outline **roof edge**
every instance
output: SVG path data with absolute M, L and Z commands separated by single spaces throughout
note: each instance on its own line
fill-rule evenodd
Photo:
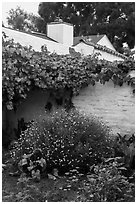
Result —
M 24 31 L 18 30 L 8 27 L 4 26 L 3 28 L 4 28 L 15 31 L 23 33 L 30 35 L 47 40 L 48 40 L 58 43 L 57 41 L 49 37 L 45 34 L 37 32 L 31 31 Z M 48 39 L 46 39 L 46 38 L 47 38 Z
M 73 24 L 65 22 L 51 22 L 46 24 L 49 25 L 60 24 L 64 24 L 68 25 L 73 26 Z
M 126 56 L 122 54 L 117 52 L 118 51 L 110 50 L 112 49 L 105 47 L 107 46 L 98 45 L 100 44 L 95 44 L 91 42 L 88 42 L 84 39 L 80 39 L 80 42 L 83 42 L 88 45 L 92 46 L 96 49 L 104 51 L 110 54 L 112 54 L 116 56 L 120 57 L 124 59 L 128 59 L 128 57 L 126 57 Z M 77 43 L 74 47 L 78 44 L 80 43 Z

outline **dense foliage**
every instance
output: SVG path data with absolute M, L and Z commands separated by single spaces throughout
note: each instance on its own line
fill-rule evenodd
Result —
M 77 167 L 85 172 L 89 170 L 90 165 L 95 164 L 102 161 L 101 158 L 104 157 L 110 157 L 110 155 L 113 155 L 113 151 L 111 147 L 112 143 L 112 139 L 110 137 L 109 129 L 104 125 L 98 121 L 94 117 L 89 118 L 73 110 L 68 113 L 63 110 L 61 110 L 51 114 L 41 121 L 33 122 L 28 129 L 23 132 L 22 133 L 19 139 L 15 144 L 14 148 L 11 150 L 11 154 L 15 163 L 19 162 L 24 154 L 31 154 L 36 149 L 40 149 L 42 152 L 43 158 L 46 159 L 47 165 L 47 170 L 50 171 L 54 168 L 57 168 L 61 173 L 65 172 L 71 168 Z
M 89 166 L 100 163 L 100 162 L 104 161 L 104 158 L 113 157 L 108 161 L 112 162 L 114 157 L 121 158 L 119 161 L 123 164 L 126 169 L 127 170 L 123 172 L 125 176 L 130 176 L 133 172 L 135 168 L 135 134 L 121 136 L 118 132 L 117 136 L 112 135 L 109 128 L 92 116 L 88 117 L 84 115 L 79 113 L 75 109 L 67 112 L 63 109 L 49 114 L 46 118 L 41 116 L 41 118 L 35 122 L 29 123 L 27 130 L 23 131 L 20 137 L 16 142 L 12 144 L 11 149 L 11 155 L 15 164 L 17 164 L 23 160 L 23 166 L 27 161 L 27 165 L 32 171 L 35 166 L 30 160 L 32 161 L 31 157 L 37 152 L 37 157 L 35 163 L 41 163 L 41 157 L 43 166 L 43 158 L 46 159 L 46 168 L 51 171 L 54 167 L 64 172 L 70 168 L 80 168 L 85 171 L 89 170 Z
M 122 86 L 123 82 L 127 82 L 133 86 L 134 86 L 134 79 L 126 75 L 130 70 L 134 70 L 134 61 L 130 58 L 122 62 L 113 62 L 113 63 L 103 60 L 99 60 L 95 55 L 94 57 L 88 56 L 82 56 L 78 53 L 76 53 L 72 48 L 70 51 L 70 55 L 58 55 L 55 53 L 49 53 L 44 45 L 42 48 L 42 52 L 38 52 L 34 51 L 31 47 L 24 47 L 17 43 L 12 40 L 7 39 L 7 38 L 3 32 L 2 45 L 2 69 L 3 67 L 2 77 L 3 101 L 7 108 L 8 109 L 16 109 L 17 104 L 20 103 L 21 99 L 25 99 L 27 97 L 27 93 L 34 87 L 51 90 L 55 92 L 58 90 L 66 88 L 66 87 L 72 89 L 73 95 L 79 93 L 80 89 L 89 84 L 95 85 L 98 81 L 103 84 L 111 79 L 115 85 L 119 85 Z
M 135 2 L 64 2 L 43 2 L 39 4 L 39 11 L 38 11 L 40 15 L 43 19 L 43 23 L 41 25 L 42 31 L 46 33 L 46 24 L 53 21 L 57 18 L 55 17 L 59 17 L 65 22 L 72 23 L 74 26 L 74 36 L 85 36 L 89 35 L 106 34 L 115 47 L 118 51 L 122 52 L 122 43 L 126 42 L 130 48 L 134 48 L 135 42 Z
M 49 179 L 42 179 L 41 182 L 33 182 L 31 178 L 27 177 L 23 174 L 18 178 L 9 178 L 11 179 L 10 183 L 6 178 L 4 178 L 2 191 L 3 193 L 3 202 L 135 202 L 135 185 L 133 180 L 132 182 L 126 177 L 121 174 L 122 169 L 121 164 L 117 162 L 118 158 L 116 158 L 112 161 L 107 161 L 101 164 L 94 166 L 94 171 L 90 172 L 87 176 L 82 175 L 75 169 L 68 171 L 64 177 L 55 180 Z M 9 171 L 9 169 L 6 170 Z
M 129 175 L 133 173 L 132 172 L 135 168 L 135 134 L 129 135 L 125 135 L 123 136 L 118 133 L 118 134 L 115 141 L 113 148 L 114 148 L 115 156 L 116 157 L 121 157 L 123 158 L 123 162 L 126 168 L 126 170 L 125 175 Z
M 14 29 L 16 29 L 26 31 L 38 31 L 37 24 L 37 22 L 43 21 L 42 20 L 41 18 L 37 16 L 32 13 L 28 13 L 19 7 L 17 7 L 17 8 L 9 10 L 8 13 L 7 22 L 8 20 L 8 25 Z
M 27 130 L 23 132 L 19 140 L 15 142 L 11 150 L 12 164 L 18 165 L 19 169 L 21 169 L 21 175 L 17 183 L 18 191 L 7 196 L 7 192 L 4 192 L 4 200 L 23 201 L 59 201 L 94 202 L 133 202 L 135 197 L 135 171 L 135 134 L 122 136 L 120 134 L 114 139 L 110 133 L 108 128 L 94 118 L 93 117 L 89 118 L 75 111 L 68 113 L 61 109 L 60 111 L 52 113 L 44 119 L 32 123 Z M 51 186 L 47 188 L 43 187 L 43 183 Z M 41 180 L 40 184 L 36 183 L 36 184 L 32 181 L 40 181 Z
M 126 177 L 122 175 L 123 167 L 121 167 L 121 163 L 117 162 L 117 158 L 113 159 L 115 160 L 109 162 L 105 162 L 99 165 L 94 166 L 94 171 L 87 176 L 88 180 L 83 181 L 83 185 L 78 197 L 77 196 L 77 201 L 82 202 L 91 202 L 89 201 L 96 202 L 124 202 L 124 201 L 128 202 L 132 202 L 134 201 L 135 191 L 135 187 L 133 183 L 130 183 Z M 84 189 L 83 192 L 82 194 L 82 189 Z
M 30 154 L 23 154 L 23 155 L 19 163 L 18 162 L 18 167 L 22 173 L 24 173 L 29 176 L 31 176 L 34 180 L 39 181 L 41 177 L 41 175 L 45 170 L 46 172 L 46 161 L 42 156 L 42 151 L 40 149 L 36 149 Z
M 49 179 L 42 179 L 41 182 L 33 182 L 31 178 L 26 176 L 22 174 L 20 178 L 16 177 L 6 177 L 6 172 L 3 181 L 3 189 L 2 187 L 3 196 L 2 198 L 3 202 L 135 202 L 135 186 L 134 182 L 130 182 L 126 177 L 121 174 L 121 168 L 119 163 L 117 163 L 117 158 L 112 162 L 96 165 L 94 169 L 94 172 L 90 172 L 87 176 L 82 175 L 75 169 L 70 170 L 64 177 L 59 178 L 55 180 Z M 9 170 L 7 168 L 7 173 Z

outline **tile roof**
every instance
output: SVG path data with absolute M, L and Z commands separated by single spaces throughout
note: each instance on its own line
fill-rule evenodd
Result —
M 90 36 L 78 37 L 74 37 L 73 41 L 74 39 L 73 46 L 74 46 L 78 44 L 81 39 L 90 39 L 92 43 L 98 44 L 96 43 L 106 35 L 88 35 Z
M 118 52 L 106 47 L 107 46 L 101 46 L 103 45 L 96 44 L 91 41 L 87 41 L 89 40 L 82 38 L 78 41 L 83 42 L 88 45 L 92 46 L 96 49 L 104 51 L 110 54 L 112 54 L 116 56 L 120 57 L 124 59 L 125 59 L 129 58 L 124 55 L 120 53 L 118 53 Z

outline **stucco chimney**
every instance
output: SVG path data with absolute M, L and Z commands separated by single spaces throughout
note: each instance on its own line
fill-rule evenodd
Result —
M 47 25 L 47 36 L 60 43 L 63 44 L 70 46 L 74 45 L 73 44 L 73 25 L 62 21 L 63 20 L 57 20 L 59 21 L 52 22 L 48 24 Z

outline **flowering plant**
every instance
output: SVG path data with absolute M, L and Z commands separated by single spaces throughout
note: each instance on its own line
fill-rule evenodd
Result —
M 105 125 L 101 123 L 96 119 L 92 117 L 89 118 L 75 110 L 68 112 L 62 109 L 52 113 L 44 119 L 33 123 L 28 129 L 23 132 L 16 145 L 11 151 L 11 155 L 14 161 L 17 163 L 22 159 L 22 155 L 26 154 L 30 154 L 36 149 L 41 149 L 43 157 L 46 161 L 46 170 L 49 172 L 56 168 L 60 172 L 63 174 L 71 168 L 80 167 L 80 170 L 84 173 L 88 171 L 90 166 L 91 165 L 102 161 L 102 157 L 108 157 L 113 154 L 112 143 L 112 138 L 110 134 L 109 130 Z

